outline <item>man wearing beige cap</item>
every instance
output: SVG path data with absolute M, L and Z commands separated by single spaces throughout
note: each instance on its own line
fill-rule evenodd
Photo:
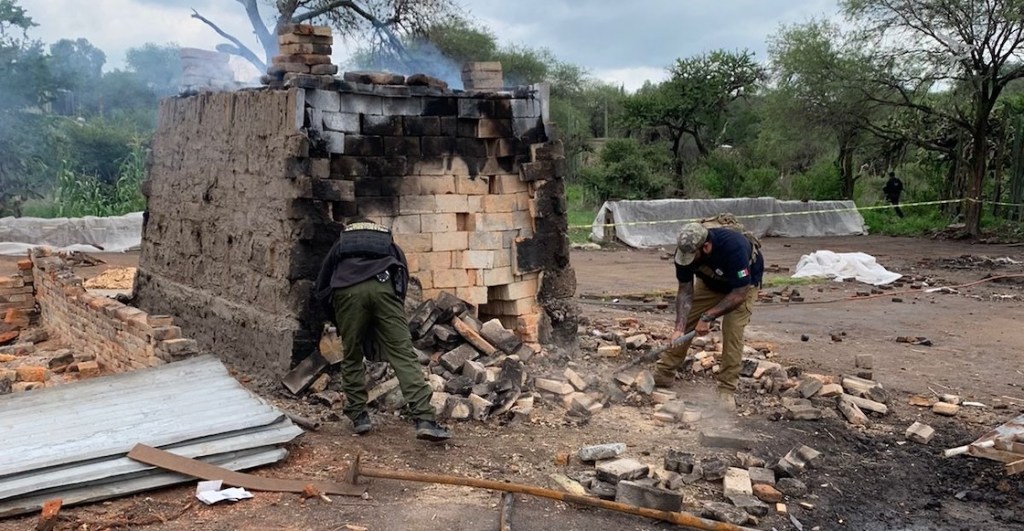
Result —
M 708 228 L 698 223 L 690 223 L 683 227 L 678 237 L 674 261 L 679 284 L 677 297 L 675 329 L 671 339 L 675 340 L 688 331 L 695 330 L 697 335 L 707 335 L 711 323 L 722 317 L 723 350 L 720 371 L 717 376 L 719 397 L 726 409 L 735 409 L 734 395 L 739 376 L 743 347 L 744 329 L 750 320 L 752 307 L 762 281 L 764 265 L 758 243 L 740 230 L 728 227 Z M 677 368 L 685 360 L 690 344 L 688 340 L 662 354 L 656 365 L 655 382 L 660 387 L 672 386 Z

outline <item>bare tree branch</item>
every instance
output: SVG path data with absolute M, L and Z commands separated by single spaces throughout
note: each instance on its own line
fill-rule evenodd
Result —
M 315 9 L 291 17 L 291 23 L 300 23 L 311 20 L 337 9 L 343 7 L 355 13 L 372 24 L 375 30 L 391 47 L 403 62 L 409 63 L 412 59 L 402 42 L 389 26 L 384 23 L 371 13 L 351 0 L 335 0 Z
M 228 40 L 236 47 L 238 55 L 249 61 L 261 71 L 265 72 L 268 69 L 266 63 L 262 60 L 253 52 L 236 38 L 224 31 L 211 21 L 201 15 L 195 9 L 190 17 L 199 20 L 213 29 L 217 33 L 224 38 Z
M 268 59 L 277 54 L 278 46 L 277 38 L 266 26 L 260 14 L 256 0 L 236 0 L 244 6 L 247 15 L 257 37 L 263 48 Z

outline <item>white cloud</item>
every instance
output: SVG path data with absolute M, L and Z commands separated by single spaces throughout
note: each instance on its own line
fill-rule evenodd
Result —
M 655 83 L 663 81 L 669 76 L 665 67 L 657 67 L 641 66 L 639 67 L 614 68 L 610 69 L 600 69 L 592 71 L 591 75 L 597 79 L 619 86 L 620 85 L 624 87 L 626 91 L 633 92 L 642 86 L 647 80 Z
M 192 11 L 185 6 L 165 5 L 135 0 L 91 0 L 86 8 L 82 0 L 22 0 L 21 5 L 39 26 L 30 30 L 30 36 L 49 44 L 63 38 L 85 38 L 107 54 L 107 70 L 124 67 L 125 53 L 128 49 L 149 42 L 160 44 L 175 43 L 181 46 L 211 49 L 225 41 L 211 29 L 199 21 L 190 17 Z M 236 36 L 249 47 L 260 50 L 243 10 L 236 2 L 216 2 L 200 8 L 200 12 L 227 32 Z M 195 5 L 200 6 L 204 3 L 198 0 Z

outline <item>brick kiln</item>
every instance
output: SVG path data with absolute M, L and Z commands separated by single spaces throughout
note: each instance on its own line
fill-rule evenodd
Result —
M 340 232 L 340 221 L 359 214 L 390 227 L 409 258 L 410 271 L 426 299 L 447 291 L 476 306 L 480 319 L 498 318 L 528 343 L 574 343 L 577 325 L 572 303 L 576 279 L 570 266 L 563 181 L 565 158 L 547 120 L 547 95 L 543 85 L 491 91 L 453 91 L 427 76 L 348 74 L 344 79 L 306 73 L 323 60 L 303 67 L 298 55 L 271 68 L 270 88 L 175 97 L 162 102 L 152 154 L 150 177 L 143 189 L 148 199 L 141 254 L 134 295 L 139 307 L 149 312 L 175 315 L 184 332 L 205 348 L 252 372 L 278 376 L 314 349 L 323 318 L 310 302 L 311 287 L 321 261 Z

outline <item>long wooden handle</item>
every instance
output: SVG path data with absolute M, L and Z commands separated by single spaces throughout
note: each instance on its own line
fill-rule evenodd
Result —
M 359 476 L 377 478 L 474 487 L 505 492 L 519 493 L 571 503 L 595 507 L 659 520 L 696 529 L 714 531 L 755 531 L 748 528 L 701 518 L 690 513 L 664 511 L 646 508 L 584 496 L 580 496 L 541 487 L 489 480 L 412 471 L 397 471 L 360 467 Z

